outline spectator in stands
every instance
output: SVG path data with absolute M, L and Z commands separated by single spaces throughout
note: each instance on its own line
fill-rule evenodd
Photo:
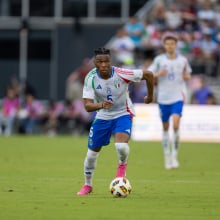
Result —
M 215 24 L 217 29 L 220 29 L 220 1 L 215 8 L 216 8 L 215 17 L 214 24 Z
M 62 114 L 62 126 L 66 127 L 73 135 L 77 135 L 79 134 L 81 135 L 88 131 L 92 118 L 90 118 L 90 114 L 84 110 L 83 103 L 81 99 L 77 99 L 79 100 L 75 100 L 74 102 L 70 100 L 66 100 L 65 103 L 64 110 Z
M 190 0 L 188 2 L 185 0 L 183 0 L 179 7 L 180 7 L 180 9 L 182 17 L 182 22 L 181 29 L 187 31 L 187 32 L 192 31 L 196 31 L 198 30 L 197 15 L 197 11 L 195 7 L 195 3 Z
M 145 27 L 144 33 L 142 36 L 141 44 L 142 46 L 143 55 L 143 59 L 153 59 L 154 55 L 155 56 L 157 48 L 160 48 L 161 46 L 161 39 L 160 32 L 157 27 L 148 20 L 147 19 L 144 23 L 144 27 Z
M 179 35 L 179 39 L 177 47 L 178 47 L 178 52 L 186 57 L 190 60 L 191 56 L 191 46 L 192 36 L 186 32 L 180 32 Z
M 200 83 L 199 88 L 194 91 L 192 95 L 191 103 L 194 104 L 204 105 L 207 104 L 216 104 L 216 99 L 212 91 L 206 83 L 206 78 L 205 76 L 201 76 L 200 79 Z
M 45 115 L 45 111 L 44 107 L 40 101 L 36 100 L 34 95 L 30 93 L 27 93 L 25 96 L 25 102 L 23 107 L 19 113 L 19 117 L 20 121 L 19 126 L 20 124 L 20 132 L 22 133 L 29 134 L 33 134 L 38 123 L 40 123 L 42 119 L 43 119 Z
M 12 77 L 11 81 L 10 82 L 10 87 L 13 88 L 17 97 L 20 97 L 21 91 L 22 90 L 21 85 L 19 81 L 16 77 Z
M 14 76 L 14 77 L 11 78 L 10 85 L 14 90 L 16 94 L 17 97 L 21 97 L 26 96 L 24 95 L 28 93 L 31 94 L 29 93 L 36 95 L 36 92 L 34 87 L 27 81 L 26 80 L 22 82 Z
M 169 11 L 168 9 L 165 14 L 166 20 L 166 26 L 172 31 L 177 31 L 179 30 L 181 25 L 182 25 L 182 15 L 180 11 L 178 9 L 176 4 L 172 3 L 169 7 Z
M 216 17 L 215 12 L 213 9 L 212 2 L 210 1 L 203 1 L 201 5 L 201 9 L 200 7 L 197 12 L 197 16 L 199 20 L 205 20 L 214 21 L 215 17 Z
M 201 48 L 201 44 L 202 34 L 199 32 L 194 32 L 192 35 L 192 39 L 190 45 L 192 57 L 192 59 L 197 60 L 202 58 L 202 53 L 203 53 Z
M 135 45 L 134 43 L 128 35 L 126 30 L 124 28 L 120 28 L 117 32 L 116 36 L 110 44 L 109 47 L 114 55 L 116 64 L 115 65 L 119 66 L 126 65 L 130 65 L 134 64 L 134 53 Z
M 72 100 L 66 99 L 64 105 L 64 109 L 61 115 L 61 126 L 68 129 L 67 133 L 68 132 L 70 132 L 74 133 L 77 128 L 78 121 L 77 119 L 77 115 L 75 109 L 74 104 Z
M 216 105 L 217 103 L 216 97 L 215 97 L 214 93 L 210 93 L 207 98 L 207 100 L 206 104 L 209 105 Z
M 135 45 L 135 46 L 138 50 L 141 45 L 141 42 L 142 36 L 144 32 L 144 26 L 142 22 L 140 22 L 136 16 L 131 16 L 127 24 L 125 25 L 125 29 L 128 35 L 132 40 Z
M 64 106 L 62 102 L 58 102 L 54 100 L 50 100 L 49 104 L 49 108 L 47 110 L 45 115 L 46 125 L 46 129 L 47 133 L 49 136 L 53 136 L 57 134 L 60 123 L 61 118 L 64 110 Z
M 75 113 L 79 123 L 78 123 L 80 134 L 83 134 L 84 132 L 88 132 L 90 128 L 90 126 L 93 120 L 95 115 L 93 114 L 95 113 L 89 113 L 85 110 L 84 105 L 84 103 L 82 99 L 77 99 L 79 100 L 75 100 L 74 103 Z
M 8 87 L 7 89 L 6 96 L 3 100 L 2 108 L 0 110 L 0 134 L 2 134 L 2 128 L 4 124 L 4 133 L 6 136 L 10 136 L 12 134 L 15 120 L 19 109 L 19 99 L 16 95 L 16 94 L 15 90 L 11 87 Z
M 153 9 L 149 15 L 150 19 L 151 19 L 151 23 L 155 25 L 158 29 L 163 30 L 165 30 L 167 28 L 166 23 L 166 9 L 164 3 L 161 1 L 157 1 L 157 2 Z
M 219 38 L 217 43 L 218 45 L 216 53 L 216 55 L 217 69 L 215 71 L 215 72 L 214 76 L 218 78 L 219 76 L 220 78 L 220 33 L 218 37 Z
M 85 76 L 88 72 L 93 66 L 93 64 L 89 58 L 85 58 L 82 62 L 81 66 L 79 67 L 70 74 L 67 79 L 66 84 L 66 99 L 75 100 L 80 99 L 82 96 L 82 92 L 83 84 Z
M 212 38 L 211 30 L 210 29 L 206 29 L 203 34 L 205 35 L 201 41 L 201 48 L 202 52 L 203 60 L 205 64 L 205 71 L 204 69 L 205 74 L 211 76 L 214 74 L 214 70 L 216 67 L 216 54 L 218 45 L 217 44 Z

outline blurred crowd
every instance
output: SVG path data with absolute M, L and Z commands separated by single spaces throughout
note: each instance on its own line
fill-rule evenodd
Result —
M 167 1 L 171 4 L 165 4 L 164 1 L 157 1 L 157 3 L 151 11 L 147 15 L 144 21 L 140 21 L 137 17 L 133 16 L 122 28 L 117 31 L 116 36 L 110 43 L 109 45 L 115 54 L 115 60 L 116 64 L 137 64 L 138 61 L 142 63 L 142 59 L 151 59 L 156 55 L 161 52 L 161 36 L 166 31 L 174 31 L 179 37 L 178 50 L 187 57 L 193 66 L 195 73 L 203 73 L 210 76 L 217 76 L 219 71 L 215 68 L 219 66 L 220 54 L 220 1 L 203 0 L 197 0 L 193 1 L 189 0 L 179 0 L 175 1 Z
M 45 134 L 51 136 L 58 134 L 63 134 L 82 135 L 88 132 L 90 124 L 93 119 L 91 114 L 90 114 L 85 111 L 81 97 L 71 99 L 66 98 L 66 100 L 59 101 L 55 100 L 38 100 L 35 93 L 34 89 L 29 84 L 25 84 L 24 88 L 21 88 L 21 84 L 15 79 L 13 79 L 11 84 L 7 86 L 6 93 L 5 97 L 1 100 L 0 107 L 0 135 L 9 136 L 13 134 L 24 134 L 28 135 L 39 134 Z

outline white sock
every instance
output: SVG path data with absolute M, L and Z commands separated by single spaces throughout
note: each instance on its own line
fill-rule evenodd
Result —
M 179 131 L 177 130 L 178 131 L 174 131 L 172 141 L 172 156 L 177 157 L 179 145 Z
M 91 151 L 93 150 L 88 149 L 86 157 L 84 163 L 84 172 L 85 180 L 85 184 L 88 185 L 92 186 L 92 179 L 95 167 L 96 167 L 96 164 L 97 158 L 99 154 L 99 152 Z
M 163 131 L 162 138 L 162 144 L 164 152 L 164 154 L 165 156 L 169 156 L 170 154 L 169 138 L 169 134 L 168 131 Z
M 119 164 L 126 164 L 128 159 L 128 157 L 130 150 L 128 143 L 115 143 L 115 146 L 117 151 L 119 162 Z

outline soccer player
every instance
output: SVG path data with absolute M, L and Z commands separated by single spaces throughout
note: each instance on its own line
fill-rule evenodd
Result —
M 190 79 L 191 73 L 191 68 L 186 58 L 176 52 L 178 40 L 177 36 L 173 33 L 167 31 L 162 38 L 162 43 L 166 53 L 162 54 L 155 57 L 152 64 L 148 69 L 154 73 L 154 76 L 157 81 L 158 90 L 157 93 L 157 101 L 159 105 L 160 114 L 162 122 L 163 129 L 162 140 L 162 145 L 164 150 L 165 166 L 166 169 L 179 168 L 179 163 L 177 158 L 178 154 L 179 140 L 179 132 L 180 120 L 182 113 L 184 102 L 185 85 L 185 81 Z M 170 148 L 169 133 L 170 118 L 172 118 L 173 128 L 173 133 L 172 142 Z
M 88 138 L 88 149 L 84 163 L 84 169 L 85 183 L 81 189 L 77 194 L 80 196 L 89 194 L 92 190 L 92 178 L 96 164 L 97 158 L 102 147 L 109 144 L 111 135 L 114 135 L 114 140 L 119 162 L 117 168 L 116 177 L 124 177 L 126 174 L 126 170 L 129 151 L 129 147 L 128 142 L 131 134 L 132 122 L 132 118 L 134 114 L 134 110 L 128 93 L 128 86 L 130 82 L 138 82 L 145 79 L 147 86 L 147 96 L 143 97 L 143 102 L 147 104 L 153 101 L 153 75 L 150 71 L 138 69 L 134 70 L 124 69 L 111 66 L 110 50 L 105 48 L 99 48 L 94 51 L 94 60 L 95 68 L 90 71 L 87 75 L 84 82 L 83 95 L 85 109 L 89 112 L 97 111 L 95 119 L 91 126 Z

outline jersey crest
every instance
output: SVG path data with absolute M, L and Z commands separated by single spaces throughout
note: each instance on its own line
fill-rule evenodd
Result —
M 120 88 L 121 84 L 120 79 L 116 79 L 114 82 L 114 85 L 116 89 Z

